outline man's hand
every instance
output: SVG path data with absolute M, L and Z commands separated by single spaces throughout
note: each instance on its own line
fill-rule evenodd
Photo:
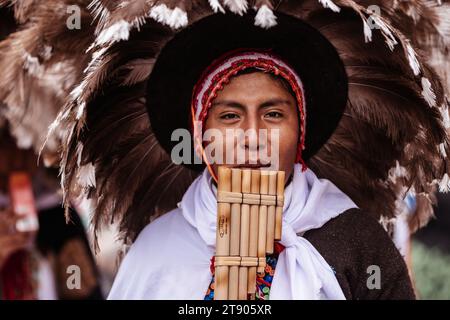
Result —
M 16 222 L 21 218 L 13 213 L 12 210 L 0 210 L 0 269 L 2 269 L 5 263 L 10 256 L 17 251 L 29 247 L 33 243 L 36 232 L 20 232 L 16 230 Z

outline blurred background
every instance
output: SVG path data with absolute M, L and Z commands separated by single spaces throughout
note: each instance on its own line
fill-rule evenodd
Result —
M 418 294 L 421 299 L 450 299 L 450 195 L 441 193 L 438 196 L 438 204 L 435 210 L 435 218 L 430 221 L 428 225 L 412 236 L 412 266 L 415 283 Z

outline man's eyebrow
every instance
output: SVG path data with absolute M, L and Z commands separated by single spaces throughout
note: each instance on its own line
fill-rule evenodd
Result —
M 290 100 L 286 99 L 278 98 L 273 98 L 275 99 L 271 99 L 264 102 L 258 107 L 263 108 L 265 108 L 272 107 L 272 106 L 285 104 L 286 105 L 292 105 L 292 103 Z
M 259 105 L 259 108 L 266 108 L 271 107 L 277 105 L 283 105 L 281 104 L 288 105 L 292 105 L 291 101 L 287 99 L 278 98 L 275 98 L 267 100 Z M 215 100 L 212 105 L 213 107 L 217 105 L 223 105 L 229 107 L 241 109 L 246 109 L 246 107 L 242 104 L 238 102 L 231 100 Z
M 216 106 L 217 105 L 223 105 L 234 108 L 245 109 L 245 106 L 240 103 L 239 103 L 235 101 L 229 100 L 218 100 L 213 102 L 212 107 Z

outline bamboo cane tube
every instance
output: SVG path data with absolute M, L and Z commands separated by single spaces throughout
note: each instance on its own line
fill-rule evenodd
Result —
M 282 223 L 283 205 L 277 205 L 276 209 L 275 230 L 275 241 L 280 241 L 282 236 Z M 284 204 L 284 200 L 285 178 L 285 173 L 284 171 L 280 171 L 278 172 L 277 183 L 277 197 L 278 199 L 282 198 Z
M 274 250 L 275 225 L 276 204 L 268 206 L 267 228 L 266 239 L 266 254 L 273 254 Z M 271 171 L 269 175 L 269 180 L 268 195 L 276 195 L 277 189 L 277 171 Z
M 259 219 L 259 205 L 250 205 L 250 223 L 249 246 L 249 257 L 258 257 L 258 235 L 259 225 L 258 227 Z M 255 300 L 256 281 L 256 277 L 257 267 L 250 267 L 248 270 L 248 292 L 251 300 Z M 251 170 L 251 188 L 250 192 L 253 194 L 259 194 L 260 190 L 260 170 Z
M 216 240 L 216 256 L 229 256 L 230 250 L 230 221 L 231 205 L 228 203 L 218 203 Z M 214 300 L 228 300 L 229 266 L 215 266 L 215 285 Z M 231 192 L 231 171 L 229 168 L 219 167 L 218 172 L 218 192 Z
M 250 221 L 250 205 L 246 204 L 242 204 L 241 208 L 241 212 L 240 249 L 240 257 L 249 257 L 249 243 Z M 248 272 L 248 267 L 242 265 L 239 269 L 239 291 L 238 300 L 247 300 Z M 250 193 L 251 189 L 251 170 L 242 170 L 242 193 Z
M 259 215 L 258 244 L 258 258 L 266 258 L 266 242 L 267 220 L 267 205 L 260 205 L 259 211 Z M 260 195 L 268 194 L 269 182 L 269 171 L 261 171 L 260 188 Z M 265 264 L 258 264 L 257 272 L 261 274 L 264 273 Z
M 240 256 L 240 228 L 241 204 L 235 203 L 231 204 L 230 241 L 230 256 Z M 239 266 L 231 266 L 229 270 L 229 283 L 228 300 L 238 300 L 239 276 Z M 241 192 L 242 180 L 242 173 L 240 169 L 231 169 L 231 192 Z

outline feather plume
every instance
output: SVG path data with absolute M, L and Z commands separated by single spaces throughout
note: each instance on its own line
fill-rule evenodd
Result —
M 224 0 L 224 5 L 229 8 L 230 11 L 234 13 L 242 16 L 243 14 L 247 12 L 248 6 L 248 4 L 246 0 Z
M 73 1 L 59 0 L 44 3 L 40 1 L 30 1 L 2 1 L 1 5 L 10 5 L 16 17 L 16 24 L 20 27 L 6 39 L 0 43 L 0 66 L 2 70 L 2 76 L 0 80 L 0 100 L 3 104 L 4 115 L 8 121 L 12 132 L 16 137 L 21 145 L 32 145 L 36 151 L 41 151 L 54 157 L 59 150 L 61 137 L 58 131 L 47 139 L 47 130 L 59 111 L 72 88 L 82 75 L 83 67 L 88 61 L 85 51 L 93 39 L 92 18 L 87 11 L 88 0 L 77 0 Z M 84 27 L 80 30 L 69 30 L 66 25 L 67 15 L 67 7 L 74 4 L 81 8 L 81 22 Z M 40 147 L 47 141 L 44 150 Z
M 340 9 L 333 1 L 329 0 L 319 0 L 320 3 L 326 8 L 328 8 L 335 12 L 339 12 L 340 10 Z
M 219 0 L 209 0 L 209 3 L 211 7 L 215 13 L 222 12 L 220 13 L 225 13 L 225 11 L 221 4 Z
M 165 4 L 161 4 L 152 8 L 150 12 L 150 17 L 161 23 L 169 26 L 175 29 L 179 29 L 179 28 L 187 26 L 188 22 L 187 13 L 181 9 L 177 7 L 173 9 L 168 8 Z
M 266 5 L 262 5 L 258 10 L 255 19 L 255 25 L 266 29 L 270 28 L 276 25 L 277 24 L 276 19 L 276 17 L 271 9 Z

